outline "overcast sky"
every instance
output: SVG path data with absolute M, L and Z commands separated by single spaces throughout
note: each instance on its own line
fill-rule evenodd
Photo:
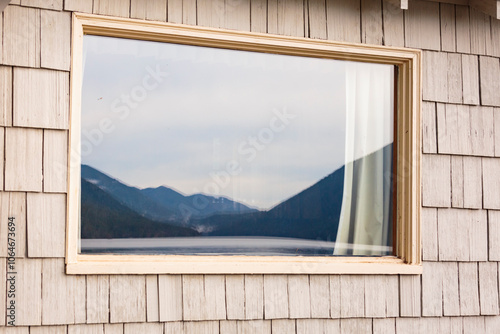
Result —
M 277 55 L 92 36 L 84 36 L 84 76 L 82 97 L 82 133 L 95 133 L 103 119 L 109 119 L 114 129 L 103 136 L 102 142 L 95 138 L 91 153 L 82 157 L 82 163 L 90 165 L 130 185 L 142 188 L 164 185 L 186 194 L 213 191 L 213 173 L 222 173 L 229 161 L 236 160 L 242 168 L 237 175 L 231 177 L 227 185 L 223 182 L 216 187 L 220 194 L 261 209 L 267 209 L 309 187 L 344 164 L 345 156 L 345 62 L 332 60 Z M 157 66 L 170 74 L 144 97 L 144 79 L 150 71 L 155 71 Z M 273 141 L 258 144 L 260 151 L 252 147 L 249 138 L 264 134 L 267 141 L 271 124 L 284 130 L 278 132 L 273 131 Z M 134 92 L 139 99 L 133 109 L 127 106 L 120 98 Z M 276 111 L 285 111 L 295 117 L 286 124 L 276 118 Z M 145 85 L 152 86 L 158 82 L 148 77 Z M 82 142 L 91 142 L 82 134 Z

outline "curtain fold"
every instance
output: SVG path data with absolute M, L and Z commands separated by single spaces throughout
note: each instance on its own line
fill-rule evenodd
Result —
M 393 100 L 394 68 L 389 65 L 370 64 L 355 62 L 348 62 L 346 68 L 346 119 L 345 166 L 343 199 L 334 255 L 386 255 L 392 252 L 392 196 L 393 116 Z

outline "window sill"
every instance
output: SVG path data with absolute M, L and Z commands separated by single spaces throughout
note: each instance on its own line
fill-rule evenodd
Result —
M 131 255 L 78 255 L 76 263 L 68 263 L 66 268 L 67 274 L 422 274 L 422 265 L 409 264 L 398 258 L 394 257 L 300 257 L 274 256 L 209 256 L 149 255 L 145 256 Z

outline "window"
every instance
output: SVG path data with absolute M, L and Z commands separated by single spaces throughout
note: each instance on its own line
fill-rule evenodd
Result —
M 76 14 L 74 20 L 68 216 L 67 271 L 73 273 L 420 273 L 419 216 L 419 154 L 420 52 L 414 50 L 364 46 L 128 20 L 103 18 Z

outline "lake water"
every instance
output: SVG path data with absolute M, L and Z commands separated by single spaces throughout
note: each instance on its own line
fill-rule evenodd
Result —
M 294 255 L 321 256 L 331 256 L 335 247 L 335 242 L 288 238 L 258 237 L 182 237 L 178 238 L 145 238 L 123 239 L 81 239 L 81 254 L 101 254 L 105 253 L 122 254 L 149 254 L 156 255 L 160 254 L 183 255 L 235 255 L 290 256 Z M 382 255 L 389 255 L 392 251 L 392 247 L 384 246 L 362 246 L 380 251 Z M 342 247 L 353 247 L 347 244 Z

